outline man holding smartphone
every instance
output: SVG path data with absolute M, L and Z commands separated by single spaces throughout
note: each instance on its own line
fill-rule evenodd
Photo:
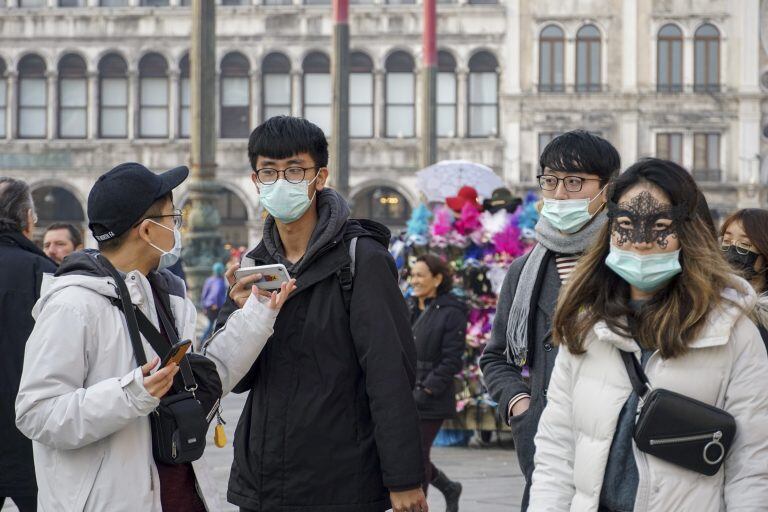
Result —
M 230 477 L 227 499 L 245 511 L 301 510 L 308 512 L 383 512 L 391 507 L 397 512 L 427 512 L 427 504 L 420 486 L 424 480 L 418 414 L 413 398 L 415 352 L 406 304 L 398 287 L 395 265 L 388 252 L 389 232 L 385 227 L 372 222 L 351 220 L 345 199 L 328 187 L 328 145 L 322 130 L 304 119 L 276 116 L 253 130 L 248 147 L 253 183 L 267 212 L 262 242 L 245 257 L 243 266 L 282 264 L 297 281 L 297 289 L 276 318 L 275 331 L 258 360 L 234 391 L 250 393 L 235 434 L 235 457 Z M 234 283 L 219 322 L 243 303 L 250 285 L 240 282 Z M 234 268 L 227 275 L 234 281 Z
M 174 362 L 153 372 L 161 358 L 142 336 L 142 346 L 149 362 L 138 368 L 124 313 L 116 304 L 118 286 L 94 251 L 75 253 L 65 260 L 31 312 L 37 322 L 27 342 L 20 387 L 16 404 L 16 424 L 21 432 L 32 439 L 41 511 L 170 511 L 200 512 L 218 510 L 215 488 L 201 459 L 185 464 L 166 464 L 154 458 L 149 416 L 172 386 L 178 367 Z M 125 163 L 98 178 L 88 197 L 89 226 L 98 243 L 100 252 L 122 276 L 133 306 L 144 314 L 171 346 L 171 338 L 195 339 L 196 309 L 187 297 L 184 282 L 167 270 L 180 257 L 182 213 L 174 207 L 172 191 L 189 175 L 187 167 L 179 167 L 158 175 L 138 163 Z M 269 338 L 277 312 L 294 286 L 290 281 L 263 303 L 249 291 L 245 304 L 210 341 L 205 353 L 216 365 L 225 394 L 244 376 Z M 172 321 L 173 337 L 159 322 L 160 313 Z

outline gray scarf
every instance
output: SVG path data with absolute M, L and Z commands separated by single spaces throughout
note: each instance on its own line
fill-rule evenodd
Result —
M 507 347 L 506 351 L 507 361 L 521 367 L 528 363 L 529 341 L 529 315 L 533 305 L 537 302 L 540 291 L 536 289 L 536 282 L 540 283 L 542 274 L 546 269 L 542 265 L 548 252 L 573 255 L 585 252 L 596 238 L 598 233 L 608 221 L 605 212 L 601 212 L 580 231 L 572 234 L 564 234 L 552 226 L 549 221 L 541 216 L 535 228 L 537 243 L 531 251 L 520 273 L 513 301 L 509 313 L 506 334 Z

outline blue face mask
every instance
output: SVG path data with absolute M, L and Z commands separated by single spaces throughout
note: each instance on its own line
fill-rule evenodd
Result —
M 260 198 L 261 202 L 270 215 L 281 222 L 286 224 L 294 222 L 302 217 L 309 207 L 316 194 L 316 190 L 311 199 L 307 194 L 307 188 L 317 179 L 317 175 L 315 178 L 308 182 L 304 180 L 298 183 L 291 183 L 284 179 L 278 179 L 275 183 L 267 185 L 260 184 Z
M 161 270 L 173 266 L 180 258 L 182 250 L 182 244 L 181 235 L 178 229 L 175 228 L 171 229 L 151 219 L 147 219 L 155 224 L 165 229 L 173 231 L 174 235 L 174 245 L 168 252 L 149 242 L 149 245 L 161 252 L 161 258 L 157 270 Z
M 629 284 L 642 291 L 649 292 L 656 290 L 682 271 L 679 260 L 680 250 L 664 253 L 644 255 L 640 255 L 629 251 L 625 251 L 611 245 L 609 254 L 605 261 L 606 265 Z
M 552 226 L 564 233 L 572 234 L 578 232 L 592 219 L 593 215 L 589 213 L 589 205 L 602 194 L 605 187 L 591 200 L 585 199 L 560 200 L 543 198 L 544 203 L 541 213 L 542 217 L 548 220 Z

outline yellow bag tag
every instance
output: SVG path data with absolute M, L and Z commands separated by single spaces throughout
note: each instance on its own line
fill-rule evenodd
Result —
M 222 448 L 226 445 L 227 441 L 225 431 L 223 425 L 219 423 L 216 425 L 214 435 L 214 443 L 218 448 Z

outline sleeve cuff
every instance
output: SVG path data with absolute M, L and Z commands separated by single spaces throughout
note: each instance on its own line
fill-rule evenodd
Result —
M 516 403 L 525 398 L 530 398 L 530 395 L 527 393 L 521 393 L 516 395 L 508 402 L 507 411 L 507 416 L 510 420 L 512 417 L 512 409 Z
M 120 380 L 120 384 L 132 405 L 143 415 L 147 415 L 153 411 L 159 404 L 160 400 L 154 397 L 148 393 L 143 384 L 143 376 L 141 368 L 139 366 Z
M 267 301 L 262 299 L 258 296 L 251 294 L 244 305 L 242 311 L 247 314 L 253 316 L 256 321 L 274 321 L 280 310 L 270 308 Z

